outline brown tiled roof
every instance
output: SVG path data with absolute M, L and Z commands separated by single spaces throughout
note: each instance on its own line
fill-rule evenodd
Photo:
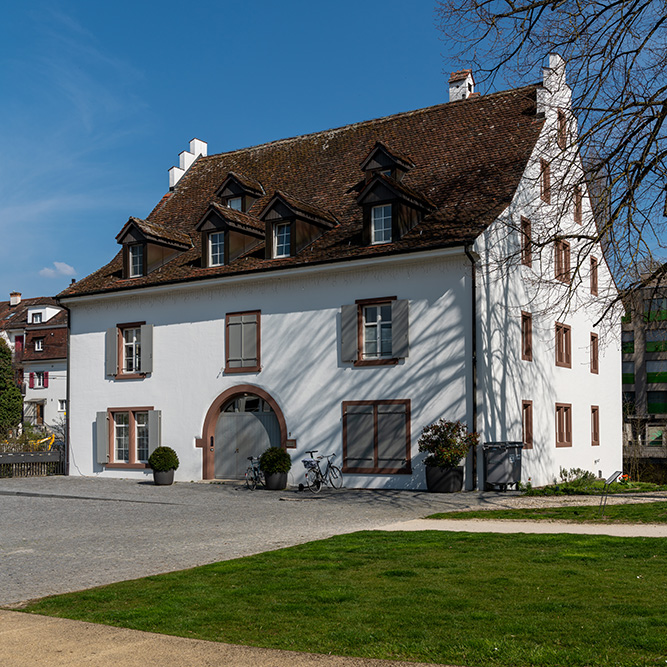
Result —
M 192 233 L 230 172 L 246 175 L 261 183 L 267 194 L 257 199 L 247 213 L 256 218 L 278 190 L 322 211 L 330 211 L 339 224 L 324 233 L 295 257 L 265 260 L 263 246 L 225 266 L 201 268 L 200 235 L 192 235 L 194 246 L 143 278 L 123 279 L 121 252 L 106 266 L 64 290 L 61 297 L 126 289 L 237 274 L 462 245 L 473 241 L 510 203 L 545 119 L 536 117 L 536 84 L 518 89 L 445 104 L 221 154 L 199 158 L 179 181 L 172 194 L 151 212 L 148 221 L 183 234 Z M 433 203 L 434 207 L 414 229 L 393 243 L 369 246 L 362 243 L 362 210 L 356 200 L 358 193 L 356 186 L 364 176 L 358 167 L 378 140 L 402 155 L 409 155 L 414 165 L 401 184 Z
M 131 216 L 128 221 L 116 237 L 117 240 L 123 236 L 129 227 L 136 226 L 149 241 L 165 242 L 171 245 L 175 244 L 183 247 L 186 249 L 192 246 L 190 235 L 172 228 L 159 224 Z
M 257 218 L 249 215 L 241 211 L 224 206 L 216 201 L 211 202 L 207 211 L 211 209 L 215 210 L 222 219 L 228 222 L 233 226 L 243 229 L 248 229 L 254 232 L 260 232 L 263 236 L 265 232 L 265 224 Z
M 64 326 L 57 328 L 47 328 L 26 330 L 25 344 L 22 359 L 24 361 L 37 361 L 44 360 L 63 359 L 67 358 L 67 330 Z M 43 351 L 35 351 L 34 346 L 34 341 L 38 338 L 44 338 Z
M 25 328 L 28 324 L 28 308 L 38 306 L 57 306 L 55 297 L 36 297 L 34 298 L 25 298 L 16 306 L 11 306 L 9 301 L 0 302 L 0 329 L 4 330 Z M 55 316 L 48 323 L 55 322 L 55 318 L 65 317 L 66 324 L 66 313 L 64 312 Z
M 434 203 L 420 193 L 415 191 L 399 181 L 397 181 L 381 173 L 376 173 L 373 177 L 363 188 L 359 195 L 358 199 L 363 199 L 365 193 L 372 189 L 378 181 L 383 183 L 390 189 L 401 196 L 404 199 L 425 209 L 433 209 L 437 208 Z
M 413 161 L 408 156 L 399 154 L 397 151 L 390 149 L 383 141 L 377 141 L 375 145 L 362 162 L 360 166 L 362 170 L 378 148 L 382 150 L 392 158 L 401 166 L 408 170 L 412 169 L 415 166 Z
M 316 206 L 311 205 L 283 191 L 276 191 L 273 198 L 267 204 L 265 209 L 269 207 L 274 198 L 280 198 L 292 209 L 297 216 L 300 215 L 307 219 L 312 219 L 333 225 L 337 224 L 337 220 L 333 214 Z M 264 216 L 265 211 L 260 212 L 260 218 Z
M 241 174 L 231 171 L 228 176 L 235 179 L 247 192 L 261 196 L 265 194 L 264 189 L 259 181 Z M 224 183 L 221 183 L 221 188 Z

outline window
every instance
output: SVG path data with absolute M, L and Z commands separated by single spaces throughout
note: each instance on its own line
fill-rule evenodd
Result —
M 392 238 L 392 204 L 376 206 L 371 207 L 371 239 L 373 244 L 377 244 L 391 242 Z
M 275 225 L 274 230 L 274 257 L 278 258 L 285 257 L 289 257 L 291 253 L 291 225 L 288 221 L 287 223 L 280 223 Z
M 582 196 L 582 191 L 580 186 L 575 186 L 574 191 L 573 200 L 574 198 L 574 221 L 578 224 L 582 225 L 582 213 L 583 209 Z
M 58 411 L 61 412 L 66 412 L 66 409 L 67 403 L 66 399 L 58 399 Z
M 564 111 L 558 108 L 557 117 L 557 144 L 562 150 L 566 148 L 567 144 L 567 122 L 566 115 Z
M 667 352 L 667 329 L 646 329 L 645 333 L 646 347 L 646 352 Z M 634 352 L 634 343 L 631 351 Z M 634 341 L 634 333 L 630 332 L 633 336 Z
M 112 408 L 106 411 L 97 413 L 96 426 L 96 454 L 97 462 L 108 467 L 129 468 L 146 468 L 150 453 L 160 444 L 161 418 L 160 411 L 156 411 L 151 407 L 139 408 Z
M 408 330 L 409 308 L 407 300 L 397 300 L 394 296 L 381 298 L 359 300 L 353 305 L 343 306 L 341 310 L 341 357 L 344 362 L 352 362 L 358 366 L 397 364 L 399 359 L 407 358 L 409 350 Z
M 635 384 L 635 366 L 634 362 L 630 362 L 622 361 L 622 384 Z
M 342 403 L 343 423 L 343 471 L 354 473 L 411 473 L 410 444 L 410 400 L 387 400 L 385 401 L 350 401 Z
M 131 245 L 128 250 L 129 256 L 129 277 L 138 277 L 144 275 L 144 245 Z
M 532 314 L 527 312 L 521 312 L 521 348 L 522 360 L 532 361 Z
M 49 375 L 48 371 L 37 371 L 35 372 L 30 372 L 29 377 L 29 388 L 33 389 L 48 388 L 49 384 Z
M 556 447 L 572 447 L 572 408 L 571 404 L 566 404 L 556 403 Z
M 34 351 L 39 352 L 44 350 L 44 338 L 38 338 L 34 339 Z
M 590 337 L 590 372 L 595 374 L 599 374 L 599 338 L 597 334 L 591 332 Z
M 533 403 L 529 400 L 524 400 L 522 403 L 522 440 L 524 449 L 532 449 L 533 445 Z
M 143 322 L 120 324 L 106 331 L 105 354 L 105 371 L 107 376 L 113 376 L 119 379 L 138 379 L 153 371 L 152 365 L 153 351 L 153 325 L 147 325 Z
M 232 197 L 227 200 L 227 207 L 235 210 L 242 211 L 243 209 L 243 197 Z
M 38 324 L 42 323 L 42 313 L 33 313 L 31 317 L 31 323 L 34 324 Z
M 664 439 L 664 432 L 665 430 L 664 426 L 647 426 L 646 431 L 646 445 L 650 447 L 662 447 Z
M 531 228 L 531 221 L 522 217 L 521 220 L 521 263 L 527 266 L 532 266 L 532 251 Z
M 667 391 L 647 391 L 647 405 L 649 414 L 663 414 L 667 413 Z
M 571 327 L 567 325 L 556 322 L 555 327 L 556 337 L 555 360 L 556 366 L 571 368 Z
M 646 361 L 647 383 L 667 383 L 667 360 L 663 359 L 661 360 L 652 360 Z
M 621 346 L 621 350 L 623 354 L 634 354 L 634 331 L 622 331 L 621 338 L 622 343 Z M 648 349 L 648 342 L 647 347 Z
M 560 281 L 569 284 L 570 280 L 570 244 L 566 241 L 561 239 L 555 240 L 555 278 Z
M 667 298 L 656 298 L 654 299 L 648 299 L 644 301 L 644 320 L 652 322 L 655 321 L 663 321 L 667 320 Z
M 541 158 L 540 169 L 540 181 L 541 199 L 546 203 L 551 203 L 551 194 L 550 187 L 551 189 L 550 174 L 550 163 Z
M 591 294 L 597 296 L 598 294 L 598 260 L 594 257 L 590 257 L 590 290 Z
M 257 372 L 261 370 L 260 353 L 260 327 L 261 311 L 251 311 L 240 313 L 230 313 L 226 315 L 225 342 L 226 358 L 225 373 Z
M 208 238 L 209 240 L 209 266 L 220 266 L 224 264 L 224 232 L 214 232 L 209 234 Z
M 600 446 L 599 425 L 599 406 L 591 406 L 591 446 Z

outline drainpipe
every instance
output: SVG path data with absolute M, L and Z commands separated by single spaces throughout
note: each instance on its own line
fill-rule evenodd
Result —
M 471 263 L 471 282 L 472 346 L 472 430 L 477 433 L 477 414 L 478 410 L 477 399 L 477 301 L 476 276 L 477 272 L 476 265 L 476 260 L 470 250 L 471 246 L 466 244 L 465 249 L 465 253 Z M 473 447 L 472 469 L 473 479 L 473 490 L 477 489 L 477 447 Z
M 70 362 L 71 357 L 70 346 L 71 319 L 72 317 L 70 309 L 62 304 L 59 300 L 56 300 L 59 306 L 63 308 L 67 314 L 67 337 L 66 382 L 66 417 L 65 440 L 65 475 L 69 477 L 70 471 L 70 414 L 71 410 L 70 391 L 70 379 L 71 375 Z

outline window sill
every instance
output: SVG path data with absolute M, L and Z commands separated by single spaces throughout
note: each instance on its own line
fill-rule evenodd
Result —
M 139 469 L 137 470 L 149 469 L 148 464 L 144 463 L 108 463 L 103 466 L 109 469 Z
M 560 442 L 562 443 L 556 442 L 556 446 L 557 448 L 566 447 L 572 447 L 572 443 L 570 442 Z
M 379 366 L 398 365 L 399 359 L 397 358 L 393 358 L 389 359 L 363 359 L 354 361 L 353 364 L 355 367 L 374 366 Z
M 129 380 L 142 379 L 146 377 L 145 373 L 124 373 L 113 376 L 115 380 Z
M 571 363 L 562 362 L 556 361 L 555 364 L 558 367 L 564 368 L 571 369 Z
M 226 374 L 253 373 L 261 372 L 261 365 L 255 365 L 257 366 L 247 367 L 231 368 L 225 367 L 224 372 Z

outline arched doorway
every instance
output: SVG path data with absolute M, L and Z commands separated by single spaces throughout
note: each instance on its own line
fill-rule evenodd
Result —
M 196 439 L 196 446 L 203 448 L 203 479 L 226 478 L 239 479 L 243 477 L 248 464 L 247 457 L 260 455 L 268 446 L 286 446 L 287 432 L 284 416 L 276 401 L 264 390 L 252 385 L 239 385 L 220 394 L 212 404 L 205 417 L 202 438 Z

